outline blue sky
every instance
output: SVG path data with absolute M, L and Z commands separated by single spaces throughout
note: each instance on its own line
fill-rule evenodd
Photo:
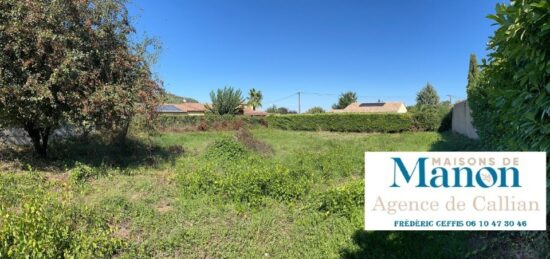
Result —
M 129 6 L 130 12 L 139 33 L 159 38 L 164 47 L 154 70 L 163 81 L 168 92 L 195 98 L 202 102 L 209 102 L 209 91 L 226 86 L 242 89 L 244 95 L 253 87 L 264 92 L 264 109 L 273 104 L 298 110 L 296 91 L 302 91 L 302 112 L 315 105 L 329 110 L 340 93 L 348 90 L 355 91 L 362 102 L 385 101 L 402 101 L 409 105 L 415 104 L 415 93 L 429 81 L 437 90 L 441 98 L 448 99 L 447 94 L 464 99 L 469 54 L 474 53 L 480 58 L 485 57 L 487 41 L 494 29 L 486 15 L 493 13 L 496 1 L 463 0 L 455 1 L 420 0 L 416 1 L 295 0 L 209 0 L 162 1 L 135 0 Z

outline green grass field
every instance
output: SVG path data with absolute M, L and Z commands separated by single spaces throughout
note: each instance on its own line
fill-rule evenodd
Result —
M 234 132 L 209 132 L 163 133 L 148 141 L 161 147 L 148 151 L 153 160 L 139 156 L 119 154 L 115 157 L 106 156 L 100 161 L 93 160 L 88 153 L 78 154 L 85 149 L 93 149 L 90 144 L 76 147 L 70 153 L 74 160 L 65 166 L 47 167 L 21 172 L 5 172 L 0 175 L 0 198 L 3 202 L 4 211 L 15 215 L 32 196 L 48 196 L 55 200 L 61 200 L 66 208 L 78 208 L 90 214 L 93 219 L 112 231 L 109 236 L 117 243 L 104 254 L 113 254 L 125 258 L 148 257 L 239 258 L 273 257 L 278 258 L 306 258 L 417 257 L 447 257 L 462 256 L 470 250 L 468 234 L 463 232 L 364 232 L 362 204 L 363 155 L 365 151 L 444 151 L 476 149 L 476 143 L 449 133 L 424 132 L 393 134 L 376 134 L 284 131 L 268 129 L 253 129 L 255 139 L 272 147 L 258 153 L 234 141 L 222 141 L 233 138 Z M 105 150 L 95 146 L 95 157 Z M 169 150 L 157 156 L 158 150 Z M 176 152 L 174 146 L 184 147 Z

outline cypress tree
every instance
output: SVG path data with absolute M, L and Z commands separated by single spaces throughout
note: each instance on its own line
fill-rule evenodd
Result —
M 478 78 L 479 72 L 479 68 L 477 62 L 477 58 L 475 54 L 470 54 L 469 68 L 468 71 L 468 79 L 467 90 L 471 90 L 475 85 Z

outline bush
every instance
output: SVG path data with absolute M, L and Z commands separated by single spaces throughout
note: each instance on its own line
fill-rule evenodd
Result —
M 249 155 L 249 151 L 240 143 L 232 139 L 228 138 L 223 138 L 225 139 L 218 140 L 208 147 L 204 155 L 205 158 L 211 160 L 213 159 L 218 160 L 223 160 L 228 161 L 239 160 L 244 158 Z
M 437 106 L 423 105 L 412 107 L 409 109 L 409 113 L 411 113 L 412 120 L 411 129 L 413 131 L 437 131 L 441 132 L 449 130 L 452 128 L 452 109 L 450 106 L 443 104 Z
M 290 115 L 271 115 L 267 116 L 267 120 L 269 127 L 290 130 L 305 130 L 310 131 L 321 130 L 343 132 L 400 132 L 409 130 L 411 123 L 411 117 L 407 114 L 367 114 L 351 113 L 347 114 L 337 113 L 327 113 L 325 114 L 312 114 Z
M 81 162 L 76 162 L 74 168 L 69 171 L 69 179 L 74 183 L 81 183 L 85 181 L 89 178 L 97 176 L 96 175 L 96 171 L 91 167 L 85 164 L 79 163 Z
M 317 107 L 313 107 L 306 111 L 306 113 L 313 114 L 321 113 L 325 113 L 325 110 L 321 107 L 315 106 Z
M 475 127 L 482 143 L 489 149 L 503 151 L 550 151 L 550 51 L 549 44 L 550 40 L 549 21 L 550 5 L 547 0 L 534 0 L 532 1 L 513 1 L 509 4 L 498 4 L 496 8 L 496 14 L 489 16 L 498 26 L 490 40 L 488 46 L 489 52 L 488 59 L 483 62 L 482 71 L 474 86 L 468 89 L 468 99 Z M 550 249 L 548 232 L 521 232 L 522 239 L 511 233 L 503 233 L 495 242 L 501 243 L 497 246 L 511 251 L 514 246 L 523 247 L 536 247 L 540 254 L 527 255 L 530 257 L 545 257 Z M 550 187 L 550 175 L 548 173 L 547 186 Z M 534 240 L 546 240 L 538 245 Z M 550 171 L 550 163 L 547 163 L 547 172 Z M 547 197 L 550 196 L 550 188 L 547 188 Z M 547 207 L 550 206 L 550 199 L 547 198 Z
M 338 214 L 346 216 L 350 216 L 355 211 L 362 208 L 364 201 L 364 185 L 363 181 L 353 181 L 343 185 L 329 190 L 324 193 L 320 195 L 320 203 L 319 210 L 324 212 L 327 214 Z
M 0 258 L 69 258 L 73 257 L 80 258 L 107 258 L 114 254 L 122 245 L 121 241 L 112 237 L 110 227 L 102 220 L 86 209 L 77 209 L 44 197 L 39 198 L 33 197 L 24 202 L 20 211 L 0 206 Z

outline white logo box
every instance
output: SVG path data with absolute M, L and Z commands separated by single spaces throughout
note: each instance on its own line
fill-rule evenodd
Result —
M 365 230 L 511 230 L 546 230 L 546 152 L 365 152 Z M 420 170 L 424 164 L 424 171 Z

